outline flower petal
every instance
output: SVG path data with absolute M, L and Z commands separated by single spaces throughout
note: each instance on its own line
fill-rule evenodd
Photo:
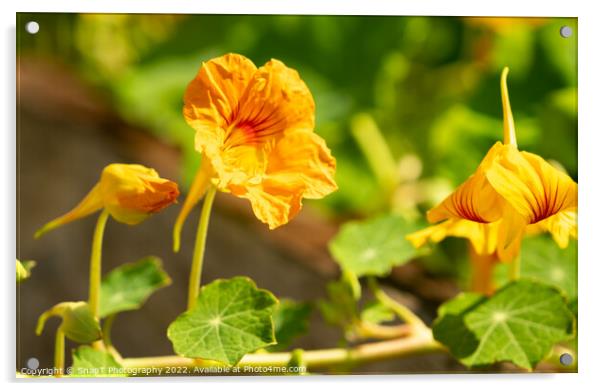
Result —
M 336 167 L 336 162 L 324 140 L 315 133 L 306 131 L 299 131 L 289 134 L 279 140 L 269 157 L 266 173 L 269 177 L 294 188 L 303 187 L 303 198 L 319 199 L 333 192 L 338 188 L 334 179 Z
M 527 233 L 532 234 L 536 234 L 545 231 L 550 232 L 559 247 L 564 248 L 568 246 L 570 237 L 577 239 L 578 235 L 577 214 L 577 208 L 568 208 L 535 224 L 533 224 L 527 227 Z
M 441 221 L 448 218 L 456 218 L 465 219 L 479 223 L 489 223 L 498 220 L 502 215 L 502 211 L 505 203 L 503 199 L 488 182 L 485 172 L 487 168 L 505 148 L 502 144 L 496 143 L 489 151 L 477 169 L 477 171 L 472 175 L 439 205 L 428 211 L 427 216 L 429 222 L 433 223 Z
M 301 209 L 302 203 L 303 187 L 295 188 L 293 184 L 268 179 L 257 185 L 247 187 L 245 193 L 241 197 L 249 199 L 255 215 L 259 220 L 267 224 L 271 230 L 285 224 L 293 218 Z
M 99 184 L 104 206 L 115 220 L 122 223 L 132 225 L 140 223 L 150 215 L 157 212 L 174 203 L 179 195 L 178 187 L 176 183 L 160 177 L 156 170 L 137 164 L 110 164 L 103 170 Z
M 415 247 L 419 248 L 429 241 L 437 243 L 449 236 L 465 238 L 469 240 L 476 253 L 483 255 L 495 253 L 497 245 L 499 232 L 499 222 L 496 222 L 487 224 L 475 222 L 469 220 L 452 218 L 442 223 L 429 227 L 406 236 L 406 239 L 410 241 Z
M 286 66 L 278 60 L 271 60 L 257 70 L 253 76 L 244 94 L 241 98 L 240 109 L 228 135 L 227 145 L 232 146 L 251 143 L 264 143 L 270 141 L 272 136 L 278 136 L 285 132 L 292 132 L 299 129 L 313 130 L 315 125 L 315 104 L 312 95 L 307 86 L 300 77 L 297 71 Z
M 53 220 L 45 225 L 35 233 L 34 237 L 37 238 L 54 229 L 68 223 L 87 216 L 99 210 L 103 207 L 103 201 L 100 189 L 100 185 L 96 184 L 93 188 L 77 206 L 67 213 Z
M 173 228 L 173 251 L 178 252 L 180 248 L 180 243 L 181 231 L 187 217 L 206 192 L 211 182 L 213 171 L 210 165 L 206 159 L 203 159 L 199 168 L 194 178 L 186 198 L 179 213 Z
M 285 224 L 297 214 L 301 208 L 302 198 L 321 198 L 329 194 L 337 189 L 334 177 L 336 162 L 322 138 L 312 132 L 299 130 L 293 133 L 289 133 L 278 141 L 269 156 L 266 172 L 259 184 L 247 184 L 243 187 L 229 186 L 232 193 L 250 200 L 254 211 L 257 217 L 272 229 Z
M 244 92 L 251 78 L 257 69 L 253 63 L 245 57 L 237 54 L 226 54 L 226 55 L 213 59 L 203 64 L 194 80 L 188 85 L 184 97 L 184 116 L 188 123 L 195 129 L 205 121 L 220 126 L 226 126 L 232 119 L 236 113 L 240 98 Z
M 487 178 L 496 191 L 520 214 L 531 224 L 536 223 L 566 209 L 577 207 L 577 184 L 567 175 L 558 170 L 537 155 L 526 152 L 520 152 L 516 149 L 509 148 L 486 171 Z

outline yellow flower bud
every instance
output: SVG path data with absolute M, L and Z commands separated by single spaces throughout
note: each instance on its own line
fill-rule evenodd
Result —
M 49 231 L 78 219 L 85 217 L 103 208 L 107 210 L 114 219 L 122 223 L 132 225 L 140 223 L 152 214 L 157 212 L 175 202 L 179 194 L 177 183 L 160 177 L 155 170 L 136 164 L 110 164 L 103 170 L 100 180 L 80 203 L 73 209 L 64 215 L 53 220 L 36 232 L 35 237 L 37 238 Z

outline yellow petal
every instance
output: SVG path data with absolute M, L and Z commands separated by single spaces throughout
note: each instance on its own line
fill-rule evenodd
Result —
M 104 168 L 100 182 L 100 189 L 104 206 L 115 220 L 130 225 L 137 224 L 147 218 L 150 214 L 155 213 L 175 202 L 179 194 L 178 186 L 174 182 L 161 178 L 155 170 L 136 164 L 112 164 Z
M 489 223 L 498 220 L 502 215 L 502 211 L 505 203 L 503 199 L 490 184 L 485 175 L 485 171 L 489 166 L 505 148 L 502 144 L 496 143 L 489 151 L 477 169 L 477 171 L 472 175 L 449 196 L 441 203 L 427 213 L 428 220 L 432 223 L 438 222 L 448 218 L 453 218 L 466 219 L 474 222 L 483 223 Z
M 212 172 L 210 165 L 204 158 L 201 164 L 201 166 L 197 172 L 191 186 L 188 194 L 177 217 L 173 230 L 173 248 L 174 252 L 178 252 L 180 248 L 180 240 L 182 227 L 187 217 L 191 211 L 203 196 L 206 192 L 211 182 Z
M 577 208 L 570 208 L 560 212 L 537 223 L 527 227 L 527 233 L 532 234 L 537 234 L 546 231 L 551 233 L 558 246 L 565 249 L 568 245 L 571 237 L 577 239 L 578 235 L 577 214 Z
M 524 217 L 519 214 L 511 207 L 507 206 L 504 211 L 503 216 L 499 224 L 499 232 L 497 236 L 497 254 L 500 260 L 504 262 L 509 262 L 516 258 L 519 254 L 522 241 L 527 226 L 527 222 Z
M 499 194 L 521 215 L 526 219 L 529 224 L 533 224 L 552 216 L 564 210 L 577 206 L 577 184 L 567 175 L 552 166 L 539 156 L 526 152 L 520 152 L 516 149 L 508 148 L 486 172 L 487 179 Z
M 257 218 L 268 225 L 270 229 L 274 229 L 290 221 L 301 210 L 302 188 L 294 189 L 289 185 L 283 183 L 266 180 L 262 184 L 248 187 L 243 197 L 249 199 L 254 213 Z M 286 190 L 282 191 L 286 185 Z
M 463 219 L 450 219 L 442 223 L 429 227 L 406 236 L 406 238 L 417 248 L 421 247 L 429 241 L 433 243 L 437 243 L 449 236 L 465 238 L 469 240 L 474 249 L 477 253 L 482 255 L 491 254 L 495 252 L 497 246 L 499 231 L 499 222 L 485 224 Z
M 35 238 L 39 238 L 46 233 L 56 228 L 73 221 L 87 216 L 101 209 L 103 206 L 102 196 L 99 184 L 96 184 L 93 188 L 77 206 L 67 213 L 53 220 L 45 225 L 35 233 Z

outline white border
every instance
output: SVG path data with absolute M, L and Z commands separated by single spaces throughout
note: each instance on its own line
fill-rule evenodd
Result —
M 75 0 L 22 0 L 16 5 L 9 1 L 3 1 L 0 17 L 3 21 L 2 56 L 0 76 L 4 90 L 0 95 L 0 117 L 5 124 L 1 132 L 2 164 L 0 215 L 2 219 L 0 235 L 0 247 L 5 255 L 3 275 L 6 302 L 3 307 L 5 315 L 0 323 L 3 339 L 0 366 L 3 370 L 3 379 L 14 384 L 14 342 L 10 341 L 14 334 L 14 299 L 15 209 L 15 44 L 14 40 L 15 12 L 19 12 L 191 13 L 344 14 L 447 15 L 482 16 L 579 16 L 579 162 L 580 212 L 579 270 L 580 326 L 579 375 L 429 375 L 342 377 L 269 378 L 137 379 L 129 380 L 150 386 L 164 388 L 167 383 L 175 382 L 184 385 L 201 382 L 194 387 L 259 388 L 297 390 L 317 386 L 326 388 L 336 385 L 353 388 L 381 387 L 385 389 L 399 388 L 410 389 L 424 388 L 475 390 L 506 390 L 519 386 L 543 387 L 567 391 L 577 386 L 599 384 L 602 371 L 600 327 L 602 323 L 599 298 L 602 274 L 602 260 L 596 245 L 600 240 L 596 223 L 602 219 L 599 203 L 602 197 L 598 168 L 602 167 L 600 147 L 601 79 L 600 43 L 602 19 L 595 9 L 596 2 L 577 0 L 535 2 L 510 0 L 495 2 L 479 2 L 467 0 L 427 0 L 410 2 L 399 0 L 344 1 L 330 0 L 221 0 L 217 1 L 189 0 L 160 1 L 156 0 Z M 76 382 L 46 382 L 33 387 L 83 387 L 95 389 L 106 385 L 98 381 Z M 39 381 L 19 385 L 30 387 Z

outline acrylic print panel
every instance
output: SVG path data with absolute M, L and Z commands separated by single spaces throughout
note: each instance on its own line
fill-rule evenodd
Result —
M 17 17 L 18 111 L 17 376 L 151 376 L 557 372 L 577 371 L 577 20 L 568 18 L 498 18 L 358 16 L 22 14 Z

